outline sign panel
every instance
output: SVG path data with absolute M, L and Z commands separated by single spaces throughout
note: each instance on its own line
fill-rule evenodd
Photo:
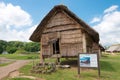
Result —
M 99 60 L 98 53 L 79 53 L 78 58 L 78 74 L 80 74 L 80 68 L 97 68 L 98 70 L 98 74 L 100 77 L 100 69 Z
M 80 65 L 78 66 L 83 67 L 96 67 L 97 68 L 98 67 L 97 54 L 79 54 L 79 63 Z

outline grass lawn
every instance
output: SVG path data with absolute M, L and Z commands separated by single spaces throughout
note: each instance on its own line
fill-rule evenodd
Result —
M 30 73 L 30 71 L 32 67 L 33 63 L 32 62 L 26 65 L 19 70 L 22 75 L 38 77 L 38 78 L 42 78 L 44 80 L 120 80 L 120 68 L 119 70 L 120 62 L 120 54 L 113 55 L 105 54 L 101 57 L 100 62 L 101 70 L 101 74 L 100 79 L 98 76 L 97 69 L 81 69 L 81 73 L 80 77 L 78 77 L 77 70 L 77 63 L 75 66 L 75 64 L 70 67 L 72 68 L 66 69 L 57 69 L 57 71 L 50 74 L 38 74 Z M 8 54 L 6 55 L 0 55 L 0 57 L 4 57 L 12 59 L 34 59 L 39 58 L 39 54 L 23 54 L 25 55 L 17 54 Z M 14 78 L 10 79 L 5 79 L 8 80 L 29 80 L 31 79 L 21 78 L 23 79 L 19 78 Z M 46 59 L 46 62 L 55 62 L 55 60 L 53 59 Z M 65 59 L 62 59 L 62 61 L 65 61 Z M 74 60 L 76 64 L 77 60 L 76 62 L 74 58 L 73 60 Z
M 104 54 L 100 60 L 101 68 L 101 75 L 99 79 L 97 71 L 96 69 L 81 69 L 81 73 L 80 78 L 78 77 L 77 70 L 77 65 L 75 66 L 73 66 L 69 69 L 59 69 L 55 72 L 50 74 L 38 74 L 30 73 L 30 70 L 32 66 L 32 63 L 31 63 L 27 65 L 26 65 L 20 69 L 20 72 L 22 72 L 24 76 L 25 75 L 30 75 L 34 76 L 39 77 L 46 80 L 100 80 L 98 79 L 103 80 L 120 80 L 120 75 L 119 77 L 120 73 L 120 68 L 119 70 L 120 64 L 120 56 L 119 54 L 115 55 L 112 55 Z
M 39 54 L 35 53 L 36 54 L 32 53 L 29 53 L 31 54 L 1 54 L 0 57 L 4 57 L 10 59 L 25 60 L 30 59 L 38 59 L 39 58 Z

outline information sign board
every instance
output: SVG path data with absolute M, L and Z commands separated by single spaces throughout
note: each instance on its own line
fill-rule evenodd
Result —
M 99 58 L 97 53 L 79 53 L 78 58 L 78 74 L 80 74 L 80 68 L 97 68 L 98 70 L 98 74 L 100 77 L 100 69 L 99 62 Z
M 79 57 L 80 62 L 79 60 L 80 63 L 80 67 L 96 67 L 97 68 L 98 67 L 97 54 L 80 54 Z

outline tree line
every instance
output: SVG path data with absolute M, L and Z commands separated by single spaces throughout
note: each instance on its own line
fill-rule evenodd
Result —
M 14 41 L 9 41 L 9 42 L 2 40 L 0 40 L 0 54 L 4 51 L 6 51 L 11 54 L 16 52 L 19 51 L 33 52 L 37 52 L 40 51 L 40 43 L 32 42 L 28 42 Z

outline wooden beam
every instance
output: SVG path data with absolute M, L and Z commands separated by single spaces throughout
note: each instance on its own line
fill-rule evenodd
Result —
M 82 28 L 73 28 L 71 29 L 62 30 L 56 31 L 52 31 L 41 33 L 44 34 L 56 32 L 60 32 L 69 31 L 78 30 Z
M 99 46 L 98 53 L 100 59 L 101 57 L 102 52 Z
M 86 35 L 87 34 L 83 33 L 83 53 L 86 53 L 87 51 L 87 47 L 86 44 L 87 46 L 86 41 Z
M 56 27 L 63 26 L 74 25 L 76 24 L 74 23 L 67 23 L 69 24 L 64 24 L 56 25 L 49 27 L 46 28 L 49 29 Z
M 44 63 L 43 56 L 42 45 L 42 37 L 41 39 L 40 50 L 40 63 L 43 64 Z

